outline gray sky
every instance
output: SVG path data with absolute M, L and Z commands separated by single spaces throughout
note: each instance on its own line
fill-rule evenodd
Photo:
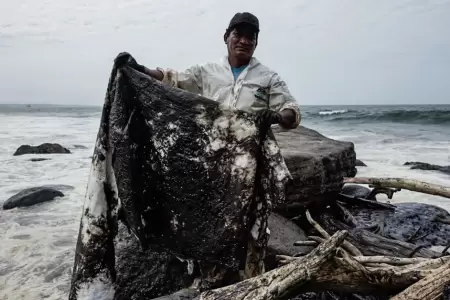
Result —
M 111 0 L 17 0 L 0 2 L 0 103 L 38 103 L 102 105 L 108 79 L 114 57 L 121 51 L 129 51 L 140 63 L 150 67 L 168 67 L 182 69 L 192 64 L 219 59 L 226 51 L 222 36 L 230 18 L 236 11 L 251 11 L 260 18 L 261 32 L 255 56 L 283 77 L 300 104 L 310 105 L 347 104 L 450 104 L 450 0 L 308 0 L 231 0 L 227 1 L 211 0 L 144 0 L 115 1 Z

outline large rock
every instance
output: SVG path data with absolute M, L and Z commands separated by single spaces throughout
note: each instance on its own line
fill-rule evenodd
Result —
M 380 230 L 379 234 L 385 237 L 418 245 L 423 245 L 427 247 L 438 246 L 448 246 L 450 239 L 450 213 L 444 209 L 433 205 L 422 203 L 396 203 L 394 211 L 383 209 L 368 209 L 363 207 L 353 206 L 349 206 L 348 209 L 354 217 L 359 228 L 366 228 L 375 225 L 380 225 Z
M 5 201 L 3 205 L 3 209 L 6 210 L 18 207 L 25 207 L 52 200 L 57 197 L 63 197 L 64 195 L 63 193 L 57 190 L 51 188 L 45 187 L 32 187 L 34 188 L 29 188 L 22 191 L 14 195 Z
M 32 188 L 39 189 L 37 188 L 46 189 L 52 189 L 57 190 L 62 192 L 72 190 L 74 189 L 74 187 L 69 185 L 59 184 L 47 184 L 49 185 L 44 185 L 37 187 L 30 186 L 29 188 L 25 188 L 28 190 Z M 23 188 L 21 189 L 14 189 L 8 191 L 11 193 L 18 193 L 24 190 Z
M 308 253 L 314 249 L 314 247 L 308 246 L 294 246 L 294 243 L 298 241 L 304 241 L 308 239 L 307 236 L 301 228 L 292 221 L 276 213 L 272 213 L 268 219 L 268 227 L 270 231 L 270 238 L 268 242 L 265 260 L 266 268 L 269 270 L 277 267 L 276 255 L 284 255 L 293 256 L 297 254 L 301 254 L 303 255 Z
M 356 184 L 346 184 L 342 189 L 341 193 L 345 195 L 352 196 L 359 198 L 366 199 L 370 194 L 372 190 L 369 188 L 365 186 Z
M 269 217 L 268 222 L 268 227 L 270 231 L 270 238 L 268 244 L 268 251 L 274 253 L 278 255 L 284 255 L 293 256 L 297 254 L 306 254 L 310 252 L 314 247 L 293 246 L 296 241 L 304 241 L 308 239 L 308 238 L 304 232 L 300 227 L 290 220 L 276 213 L 272 213 Z
M 340 191 L 343 185 L 342 180 L 343 177 L 354 177 L 356 174 L 356 155 L 353 142 L 349 142 L 334 140 L 326 137 L 314 130 L 299 125 L 299 128 L 287 131 L 280 128 L 274 128 L 274 132 L 289 170 L 294 179 L 288 187 L 286 205 L 279 206 L 287 208 L 293 204 L 296 206 L 304 206 L 318 199 L 322 199 L 334 195 Z
M 358 159 L 356 159 L 356 166 L 365 167 L 367 166 L 364 162 Z
M 29 161 L 36 162 L 44 161 L 48 160 L 52 160 L 49 158 L 31 158 L 33 159 L 29 159 Z
M 27 154 L 67 154 L 72 153 L 68 149 L 58 144 L 54 143 L 46 143 L 36 146 L 27 145 L 23 145 L 18 148 L 14 154 L 14 156 L 22 155 Z
M 444 166 L 436 165 L 420 162 L 407 162 L 403 165 L 411 166 L 410 169 L 430 170 L 435 171 L 439 171 L 450 175 L 450 166 Z

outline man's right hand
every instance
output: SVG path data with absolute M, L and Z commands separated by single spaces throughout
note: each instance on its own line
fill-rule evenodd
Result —
M 122 52 L 118 54 L 114 61 L 115 66 L 118 68 L 125 66 L 123 65 L 128 65 L 128 66 L 141 72 L 143 72 L 145 71 L 145 67 L 141 65 L 139 65 L 133 57 L 127 52 Z
M 127 52 L 122 52 L 117 55 L 117 56 L 114 61 L 116 68 L 118 68 L 122 67 L 126 65 L 140 72 L 148 75 L 155 79 L 160 80 L 160 81 L 163 79 L 164 75 L 163 73 L 157 70 L 153 70 L 149 69 L 142 65 L 138 64 L 134 58 Z

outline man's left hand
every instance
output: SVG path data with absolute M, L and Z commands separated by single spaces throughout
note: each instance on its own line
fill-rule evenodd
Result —
M 281 114 L 275 111 L 269 109 L 265 109 L 257 113 L 257 116 L 256 121 L 260 124 L 268 124 L 266 125 L 278 124 L 282 122 L 282 118 L 283 119 Z
M 273 124 L 278 124 L 283 127 L 286 128 L 292 128 L 292 126 L 295 122 L 295 116 L 296 118 L 295 112 L 291 109 L 283 109 L 282 111 L 278 112 L 269 109 L 265 109 L 257 113 L 257 116 L 256 121 L 260 124 L 265 124 L 269 126 Z

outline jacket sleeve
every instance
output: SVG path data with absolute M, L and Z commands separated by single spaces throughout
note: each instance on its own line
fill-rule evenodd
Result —
M 299 126 L 301 119 L 301 114 L 299 106 L 296 101 L 296 100 L 291 93 L 288 88 L 285 82 L 279 75 L 275 73 L 272 77 L 270 86 L 269 97 L 269 108 L 276 111 L 281 111 L 285 109 L 292 109 L 296 115 L 296 119 L 292 127 L 287 129 L 293 129 Z
M 177 87 L 184 90 L 194 93 L 198 94 L 202 94 L 202 67 L 198 65 L 194 65 L 189 68 L 183 71 L 178 71 L 168 68 L 166 69 L 156 68 L 163 73 L 163 77 L 162 81 L 163 83 L 173 87 Z

